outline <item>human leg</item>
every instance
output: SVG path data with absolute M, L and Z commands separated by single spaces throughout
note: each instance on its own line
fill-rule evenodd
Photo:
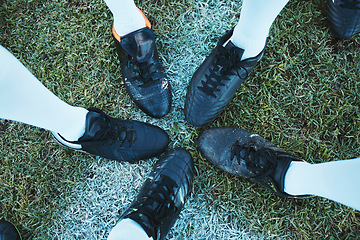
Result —
M 304 197 L 314 195 L 321 196 L 338 202 L 360 211 L 360 191 L 359 187 L 360 179 L 358 172 L 360 165 L 360 158 L 349 160 L 345 160 L 316 164 L 309 164 L 300 159 L 295 157 L 272 144 L 258 135 L 236 128 L 214 128 L 206 131 L 201 134 L 198 141 L 198 147 L 205 158 L 221 169 L 237 176 L 244 177 L 256 182 L 283 197 Z
M 243 0 L 241 12 L 239 20 L 230 39 L 238 48 L 244 49 L 244 53 L 241 59 L 246 59 L 258 55 L 265 47 L 270 28 L 276 18 L 280 12 L 285 6 L 289 0 Z
M 169 137 L 165 131 L 155 126 L 137 121 L 117 119 L 110 117 L 100 110 L 95 108 L 85 109 L 71 106 L 59 99 L 44 86 L 9 52 L 0 45 L 0 118 L 21 122 L 45 129 L 50 130 L 59 143 L 74 150 L 78 150 L 110 159 L 133 162 L 141 159 L 145 159 L 156 156 L 165 150 L 169 141 Z
M 227 105 L 232 99 L 237 90 L 248 77 L 251 72 L 263 56 L 265 48 L 259 54 L 254 57 L 241 60 L 244 53 L 244 49 L 238 48 L 229 40 L 232 35 L 233 31 L 231 30 L 220 38 L 216 47 L 205 60 L 196 71 L 192 77 L 187 90 L 184 108 L 185 118 L 190 125 L 197 127 L 202 127 L 210 123 L 220 115 Z
M 83 108 L 71 106 L 58 98 L 43 85 L 39 82 L 35 76 L 31 74 L 29 70 L 7 50 L 0 45 L 0 118 L 7 119 L 24 123 L 60 133 L 67 139 L 73 141 L 78 140 L 83 134 L 85 130 L 85 122 L 88 111 Z
M 137 106 L 147 114 L 156 118 L 160 118 L 166 115 L 170 110 L 172 101 L 171 86 L 161 62 L 158 54 L 155 42 L 155 36 L 151 28 L 151 24 L 144 14 L 137 8 L 132 0 L 119 1 L 109 0 L 105 0 L 108 6 L 114 15 L 113 38 L 116 46 L 122 74 L 122 78 L 125 84 L 126 89 L 130 96 Z
M 360 158 L 356 158 L 354 159 L 334 161 L 316 164 L 311 164 L 303 162 L 292 162 L 287 170 L 284 181 L 284 191 L 291 195 L 317 195 L 346 205 L 360 211 L 360 176 L 359 172 L 360 166 Z
M 264 53 L 268 34 L 271 26 L 276 17 L 289 0 L 244 0 L 239 21 L 235 28 L 221 37 L 216 47 L 195 72 L 189 84 L 187 91 L 184 109 L 186 121 L 196 127 L 202 127 L 213 121 L 222 112 L 233 97 L 237 90 L 255 67 L 262 57 Z
M 146 27 L 145 21 L 141 13 L 140 13 L 133 0 L 104 0 L 109 8 L 113 15 L 114 21 L 114 28 L 119 36 L 123 36 L 142 28 Z

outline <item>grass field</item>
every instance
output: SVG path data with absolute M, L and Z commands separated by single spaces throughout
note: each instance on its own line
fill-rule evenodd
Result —
M 241 1 L 211 0 L 142 0 L 137 4 L 150 19 L 157 38 L 157 46 L 173 87 L 174 101 L 171 113 L 159 120 L 147 116 L 132 103 L 124 88 L 111 35 L 112 15 L 102 0 L 0 0 L 0 43 L 10 51 L 48 88 L 60 98 L 70 104 L 83 107 L 98 107 L 111 116 L 145 121 L 161 127 L 169 133 L 172 141 L 169 147 L 181 146 L 192 152 L 196 165 L 196 176 L 192 195 L 167 239 L 360 239 L 360 213 L 340 204 L 318 197 L 297 200 L 280 198 L 252 182 L 221 172 L 201 157 L 196 148 L 196 136 L 206 128 L 225 126 L 239 127 L 257 133 L 295 155 L 311 163 L 318 163 L 360 157 L 360 51 L 360 35 L 349 40 L 335 40 L 328 30 L 324 0 L 304 1 L 290 1 L 273 25 L 265 55 L 250 77 L 239 89 L 235 97 L 226 110 L 215 122 L 203 129 L 196 129 L 186 124 L 182 110 L 187 86 L 194 72 L 215 45 L 220 36 L 236 24 L 241 8 Z M 56 144 L 47 131 L 15 122 L 0 120 L 0 217 L 14 222 L 25 239 L 104 239 L 115 224 L 121 211 L 125 209 L 136 194 L 156 159 L 141 162 L 137 164 L 120 163 L 68 150 Z

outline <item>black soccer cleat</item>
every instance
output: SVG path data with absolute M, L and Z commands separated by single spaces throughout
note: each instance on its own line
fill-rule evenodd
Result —
M 330 29 L 335 36 L 335 37 L 343 39 L 349 39 L 356 34 L 360 32 L 360 0 L 327 0 L 327 14 L 329 22 Z
M 244 177 L 256 182 L 280 196 L 285 197 L 306 197 L 307 195 L 296 196 L 287 194 L 284 190 L 284 178 L 289 166 L 292 161 L 304 161 L 289 154 L 258 135 L 238 128 L 213 128 L 201 133 L 198 140 L 198 148 L 205 158 L 219 168 L 229 173 L 240 177 Z
M 247 77 L 260 60 L 264 53 L 265 49 L 255 57 L 241 60 L 244 50 L 235 46 L 229 39 L 232 35 L 233 29 L 221 37 L 216 47 L 200 66 L 194 74 L 189 84 L 186 96 L 184 109 L 185 113 L 185 117 L 188 123 L 196 127 L 201 127 L 206 125 L 211 122 L 222 112 L 233 97 L 236 91 Z M 226 43 L 225 48 L 223 45 Z
M 20 234 L 19 233 L 15 226 L 11 223 L 7 221 L 3 220 L 0 220 L 0 240 L 21 240 Z
M 168 134 L 160 128 L 146 123 L 132 120 L 125 120 L 113 118 L 96 108 L 88 108 L 89 111 L 86 116 L 85 129 L 85 134 L 76 141 L 68 141 L 58 133 L 52 132 L 54 137 L 60 144 L 69 148 L 106 158 L 121 161 L 134 162 L 138 160 L 151 158 L 160 154 L 166 149 L 169 142 Z
M 178 217 L 191 191 L 194 174 L 194 165 L 193 160 L 189 152 L 181 148 L 177 148 L 170 151 L 155 164 L 151 173 L 142 186 L 142 187 L 135 199 L 127 210 L 122 215 L 120 220 L 129 218 L 135 221 L 144 229 L 148 236 L 156 240 L 163 240 L 168 233 Z
M 150 116 L 157 118 L 160 118 L 164 116 L 170 111 L 172 100 L 171 86 L 161 62 L 160 61 L 155 43 L 155 37 L 150 24 L 146 17 L 143 15 L 148 26 L 146 27 L 120 37 L 113 28 L 113 35 L 120 63 L 122 78 L 127 91 L 131 98 L 140 109 Z

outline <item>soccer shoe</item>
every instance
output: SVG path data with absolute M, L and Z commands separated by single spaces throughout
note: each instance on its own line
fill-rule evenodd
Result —
M 166 132 L 160 128 L 146 123 L 132 120 L 125 120 L 113 118 L 96 108 L 88 108 L 89 111 L 86 116 L 85 129 L 84 135 L 80 137 L 78 141 L 68 141 L 58 133 L 52 132 L 55 139 L 62 145 L 72 149 L 96 155 L 102 157 L 119 161 L 123 161 L 134 162 L 138 160 L 150 158 L 158 155 L 165 150 L 169 142 L 169 138 Z
M 147 235 L 155 240 L 164 239 L 178 217 L 190 193 L 194 174 L 194 165 L 193 160 L 189 152 L 181 148 L 177 148 L 170 151 L 155 164 L 151 173 L 142 186 L 142 187 L 135 199 L 127 210 L 122 214 L 121 219 L 131 219 L 138 223 L 145 231 Z
M 20 240 L 21 238 L 19 233 L 15 226 L 9 222 L 4 220 L 0 220 L 0 240 Z
M 155 44 L 155 37 L 148 19 L 143 15 L 145 19 L 147 27 L 138 30 L 120 37 L 113 27 L 113 35 L 120 63 L 122 78 L 127 91 L 131 98 L 140 109 L 150 116 L 157 118 L 160 118 L 164 116 L 170 111 L 172 99 L 170 82 L 167 77 L 164 69 L 160 61 Z
M 278 195 L 284 197 L 305 197 L 305 195 L 297 196 L 287 194 L 284 190 L 284 178 L 289 166 L 292 161 L 303 161 L 295 157 L 284 151 L 258 135 L 238 128 L 213 128 L 201 133 L 198 140 L 198 148 L 205 158 L 219 168 L 229 173 L 240 177 L 244 177 L 256 182 L 274 192 Z
M 232 36 L 233 29 L 221 37 L 216 47 L 200 66 L 194 74 L 191 80 L 187 91 L 184 109 L 185 113 L 185 117 L 188 123 L 196 127 L 201 127 L 211 122 L 225 109 L 226 105 L 230 102 L 236 91 L 247 77 L 260 60 L 264 53 L 265 49 L 255 57 L 241 60 L 244 50 L 235 46 L 232 42 L 227 40 Z
M 327 12 L 330 28 L 332 32 L 336 37 L 344 39 L 350 39 L 354 35 L 360 32 L 360 0 L 327 0 Z

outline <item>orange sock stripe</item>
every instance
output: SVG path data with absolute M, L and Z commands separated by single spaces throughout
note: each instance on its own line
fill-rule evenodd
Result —
M 139 9 L 138 9 L 144 18 L 145 20 L 145 25 L 151 29 L 151 23 L 150 22 L 143 12 Z
M 143 12 L 139 9 L 138 9 L 144 18 L 145 20 L 145 25 L 151 29 L 151 24 L 148 19 Z M 113 22 L 112 33 L 116 40 L 120 42 L 121 40 L 120 36 L 119 36 L 115 30 L 114 25 L 114 24 Z
M 115 30 L 114 24 L 113 22 L 112 33 L 116 40 L 120 42 L 120 37 Z

